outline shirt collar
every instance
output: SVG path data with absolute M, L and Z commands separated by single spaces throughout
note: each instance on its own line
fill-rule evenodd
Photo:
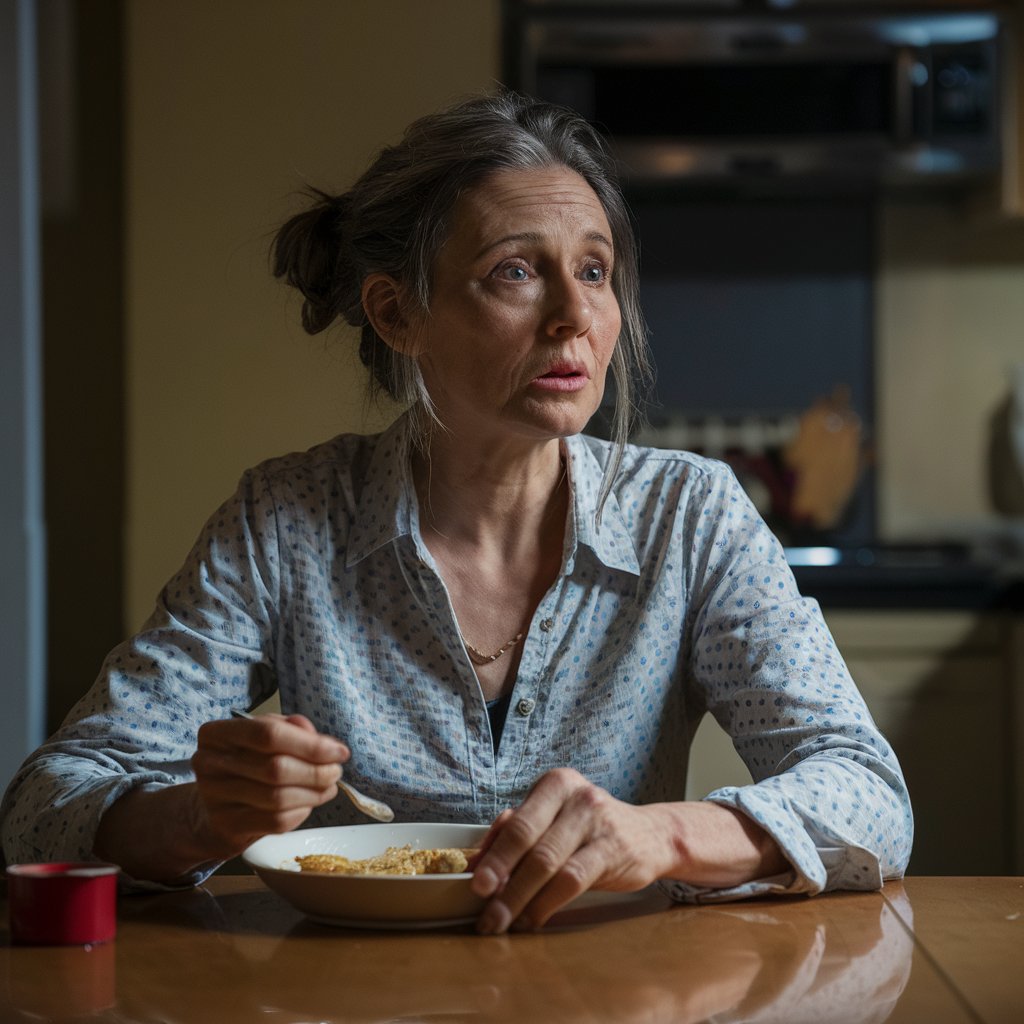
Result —
M 601 489 L 605 467 L 597 455 L 599 451 L 606 461 L 612 456 L 611 446 L 598 442 L 592 442 L 582 435 L 574 435 L 565 439 L 565 448 L 569 461 L 569 469 L 573 492 L 573 527 L 577 544 L 586 545 L 605 566 L 639 576 L 640 570 L 636 550 L 614 491 L 610 492 L 603 506 L 600 525 L 597 521 L 597 504 Z
M 399 417 L 391 426 L 374 438 L 356 502 L 356 513 L 349 536 L 346 566 L 350 568 L 379 548 L 403 536 L 415 535 L 416 508 L 411 475 L 409 423 L 407 414 Z
M 349 537 L 347 567 L 351 567 L 379 548 L 401 537 L 418 535 L 418 514 L 411 474 L 409 416 L 403 415 L 375 439 L 357 502 L 356 516 Z M 635 548 L 614 491 L 609 494 L 603 507 L 600 527 L 597 523 L 597 503 L 605 470 L 596 452 L 608 459 L 612 450 L 606 445 L 592 445 L 581 435 L 573 435 L 564 441 L 573 496 L 570 544 L 586 545 L 606 567 L 639 576 L 639 564 Z

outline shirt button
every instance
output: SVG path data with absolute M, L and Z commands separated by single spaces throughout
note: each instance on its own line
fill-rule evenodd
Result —
M 554 620 L 551 618 L 545 618 L 540 624 L 540 629 L 546 633 L 551 631 L 554 625 Z
M 517 712 L 520 716 L 525 717 L 529 716 L 536 706 L 535 700 L 528 698 L 522 698 L 517 702 L 516 709 Z

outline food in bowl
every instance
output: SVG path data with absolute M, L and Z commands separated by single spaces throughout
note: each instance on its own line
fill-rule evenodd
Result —
M 389 846 L 383 854 L 363 859 L 351 859 L 337 854 L 313 854 L 294 857 L 301 871 L 337 873 L 349 875 L 425 875 L 454 874 L 467 872 L 469 860 L 477 851 L 470 849 L 449 848 L 435 849 L 414 849 L 407 843 L 404 847 Z
M 414 849 L 471 849 L 484 841 L 490 826 L 482 824 L 402 822 L 317 827 L 261 837 L 244 852 L 244 860 L 268 886 L 297 909 L 318 922 L 347 927 L 393 928 L 425 928 L 472 922 L 479 914 L 485 901 L 472 891 L 470 872 L 432 875 L 350 875 L 337 872 L 302 871 L 296 857 L 316 855 L 337 855 L 353 860 L 378 856 L 388 847 L 409 845 Z

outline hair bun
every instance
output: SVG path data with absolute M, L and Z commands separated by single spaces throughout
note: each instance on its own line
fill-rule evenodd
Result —
M 316 202 L 306 210 L 290 218 L 278 231 L 273 248 L 273 273 L 300 291 L 304 298 L 301 316 L 303 328 L 311 335 L 328 328 L 343 310 L 339 306 L 336 285 L 337 268 L 342 246 L 342 224 L 349 205 L 346 195 L 334 197 L 318 190 L 310 190 Z

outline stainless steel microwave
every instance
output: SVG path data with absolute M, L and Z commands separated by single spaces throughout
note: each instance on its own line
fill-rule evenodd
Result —
M 669 0 L 638 2 L 511 0 L 505 5 L 504 52 L 506 82 L 524 92 L 576 108 L 607 135 L 628 180 L 659 182 L 810 180 L 878 185 L 969 182 L 993 175 L 1000 162 L 1002 103 L 1008 89 L 1008 13 L 967 1 L 959 10 L 937 0 L 934 6 L 858 5 L 840 0 L 783 0 L 740 3 Z

